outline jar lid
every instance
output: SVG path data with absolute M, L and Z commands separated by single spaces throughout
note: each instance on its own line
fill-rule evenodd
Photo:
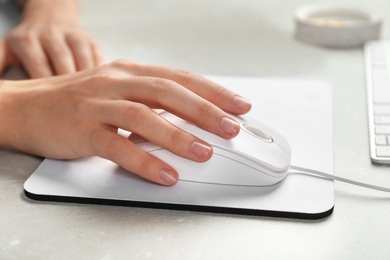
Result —
M 296 27 L 296 37 L 300 40 L 307 43 L 328 47 L 346 48 L 347 47 L 355 47 L 363 45 L 366 41 L 379 38 L 381 28 L 382 20 L 379 16 L 364 10 L 334 5 L 308 5 L 302 7 L 297 10 L 295 15 Z

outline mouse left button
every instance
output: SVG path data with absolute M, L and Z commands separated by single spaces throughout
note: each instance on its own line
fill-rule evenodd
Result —
M 243 123 L 245 124 L 241 124 L 241 127 L 246 131 L 264 141 L 269 143 L 273 142 L 273 138 L 266 132 L 260 128 L 256 126 L 247 124 Z

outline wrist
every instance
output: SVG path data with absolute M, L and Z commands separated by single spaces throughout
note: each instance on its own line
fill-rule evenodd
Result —
M 13 91 L 15 82 L 7 80 L 0 80 L 0 146 L 12 146 L 12 137 L 13 129 L 12 120 L 17 116 L 12 114 L 16 111 L 15 108 L 19 102 L 16 99 L 16 95 L 12 94 L 16 91 Z
M 24 5 L 23 12 L 23 22 L 29 22 L 38 20 L 41 21 L 53 21 L 66 22 L 77 23 L 78 13 L 78 7 L 77 0 L 27 0 Z
M 8 111 L 6 101 L 8 97 L 6 89 L 7 89 L 7 84 L 5 80 L 0 80 L 0 129 L 0 147 L 2 146 L 6 146 L 7 144 L 6 140 L 8 139 L 6 135 L 6 130 L 8 123 L 9 120 L 7 114 Z

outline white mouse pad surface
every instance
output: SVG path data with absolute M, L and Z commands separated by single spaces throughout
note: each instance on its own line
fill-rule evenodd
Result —
M 123 169 L 110 161 L 96 157 L 91 157 L 74 160 L 53 160 L 45 159 L 24 185 L 26 195 L 32 199 L 71 202 L 159 208 L 267 216 L 312 219 L 324 218 L 332 213 L 334 205 L 334 188 L 333 181 L 311 175 L 291 173 L 279 184 L 268 187 L 253 187 L 198 183 L 179 180 L 174 186 L 166 187 L 149 182 Z M 270 79 L 226 77 L 213 76 L 209 78 L 251 100 L 253 105 L 249 116 L 276 130 L 288 139 L 292 148 L 292 165 L 333 174 L 333 133 L 332 88 L 329 84 L 319 81 L 292 79 Z

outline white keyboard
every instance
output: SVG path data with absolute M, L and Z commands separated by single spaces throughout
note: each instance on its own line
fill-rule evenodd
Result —
M 380 40 L 366 43 L 364 52 L 365 62 L 368 112 L 370 143 L 370 153 L 372 161 L 383 164 L 390 164 L 390 41 Z

